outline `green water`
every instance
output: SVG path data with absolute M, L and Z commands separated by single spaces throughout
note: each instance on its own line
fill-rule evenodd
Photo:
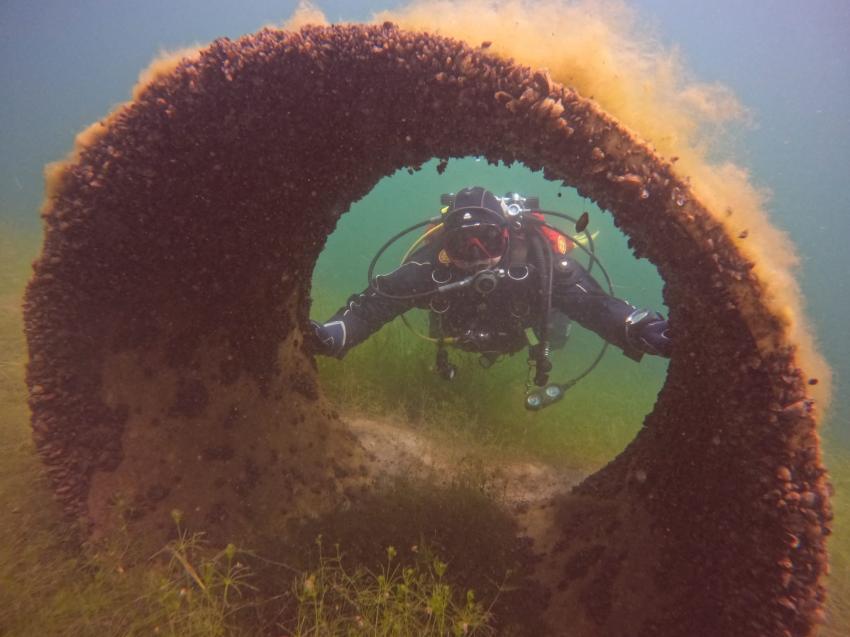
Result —
M 538 413 L 523 409 L 528 372 L 527 355 L 522 351 L 486 370 L 479 366 L 475 355 L 451 352 L 461 371 L 451 383 L 440 379 L 433 371 L 435 349 L 397 319 L 348 354 L 342 362 L 322 358 L 320 365 L 324 390 L 344 409 L 442 425 L 450 429 L 469 431 L 473 437 L 526 450 L 585 469 L 593 469 L 611 458 L 631 440 L 652 406 L 666 374 L 666 360 L 647 356 L 638 364 L 624 357 L 616 348 L 611 347 L 594 371 L 570 390 L 562 402 Z M 611 218 L 571 189 L 558 186 L 521 166 L 503 167 L 470 158 L 450 161 L 443 175 L 438 174 L 434 160 L 412 175 L 403 170 L 386 179 L 342 217 L 318 261 L 313 275 L 313 319 L 326 320 L 350 295 L 366 288 L 369 263 L 387 239 L 417 222 L 439 214 L 440 193 L 457 191 L 466 186 L 481 185 L 500 195 L 510 191 L 539 196 L 542 208 L 577 217 L 584 211 L 590 212 L 589 232 L 598 232 L 595 251 L 611 278 L 615 295 L 637 305 L 666 311 L 661 298 L 662 281 L 651 263 L 634 260 L 622 234 L 612 225 Z M 604 343 L 594 334 L 575 325 L 567 347 L 553 353 L 553 380 L 562 382 L 580 375 L 593 361 Z M 380 259 L 376 273 L 392 271 L 419 233 L 415 232 L 395 243 Z M 425 331 L 426 311 L 414 310 L 408 313 L 413 327 Z M 569 223 L 555 219 L 557 226 L 574 233 Z M 587 265 L 589 259 L 576 248 L 575 255 Z M 603 286 L 606 282 L 596 267 L 596 275 Z

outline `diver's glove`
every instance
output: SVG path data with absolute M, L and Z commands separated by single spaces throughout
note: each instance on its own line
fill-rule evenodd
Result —
M 321 324 L 311 319 L 310 323 L 313 331 L 312 338 L 310 338 L 309 348 L 314 355 L 315 354 L 340 358 L 344 349 L 346 340 L 346 331 L 344 323 L 340 321 L 334 321 L 329 323 Z
M 629 344 L 640 352 L 670 358 L 672 346 L 669 330 L 668 321 L 659 314 L 645 309 L 635 309 L 626 319 L 625 324 L 626 338 Z

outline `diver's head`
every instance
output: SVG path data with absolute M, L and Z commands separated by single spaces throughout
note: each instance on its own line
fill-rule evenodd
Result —
M 445 231 L 443 245 L 446 254 L 453 265 L 464 270 L 474 271 L 496 267 L 505 255 L 508 245 L 508 225 L 502 201 L 489 191 L 481 187 L 464 188 L 455 195 L 450 209 L 446 214 L 443 222 Z

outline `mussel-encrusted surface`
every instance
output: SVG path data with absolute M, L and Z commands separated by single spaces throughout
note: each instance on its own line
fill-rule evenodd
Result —
M 574 187 L 612 212 L 636 253 L 658 265 L 677 340 L 666 383 L 638 438 L 610 465 L 586 481 L 561 507 L 562 534 L 541 570 L 553 579 L 552 605 L 579 634 L 700 635 L 807 635 L 821 618 L 829 513 L 826 479 L 804 376 L 780 321 L 767 309 L 759 282 L 723 229 L 667 165 L 596 106 L 547 76 L 450 39 L 384 26 L 309 27 L 297 33 L 265 30 L 237 41 L 219 40 L 155 80 L 103 125 L 58 174 L 46 210 L 46 239 L 26 296 L 26 327 L 31 357 L 28 375 L 34 436 L 58 495 L 72 516 L 90 517 L 90 488 L 97 476 L 119 476 L 128 460 L 128 433 L 143 405 L 132 405 L 133 379 L 109 375 L 105 362 L 119 356 L 144 379 L 170 373 L 173 397 L 158 426 L 201 421 L 223 400 L 220 390 L 248 378 L 259 399 L 273 401 L 294 389 L 315 402 L 313 369 L 282 370 L 281 347 L 301 351 L 293 332 L 306 324 L 311 267 L 339 215 L 385 176 L 435 157 L 482 155 L 492 161 L 519 162 Z M 258 461 L 241 469 L 243 490 L 254 488 L 266 467 Z M 180 495 L 173 484 L 147 487 L 147 505 Z M 225 462 L 240 449 L 212 445 L 198 461 Z M 213 372 L 200 363 L 202 350 L 222 353 Z M 128 392 L 124 404 L 104 394 L 109 383 Z M 210 499 L 210 514 L 222 526 L 229 522 Z

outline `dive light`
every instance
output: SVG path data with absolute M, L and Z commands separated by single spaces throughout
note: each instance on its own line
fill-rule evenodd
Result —
M 569 385 L 563 385 L 552 383 L 542 388 L 531 391 L 527 394 L 525 402 L 526 409 L 533 411 L 538 411 L 562 399 Z

